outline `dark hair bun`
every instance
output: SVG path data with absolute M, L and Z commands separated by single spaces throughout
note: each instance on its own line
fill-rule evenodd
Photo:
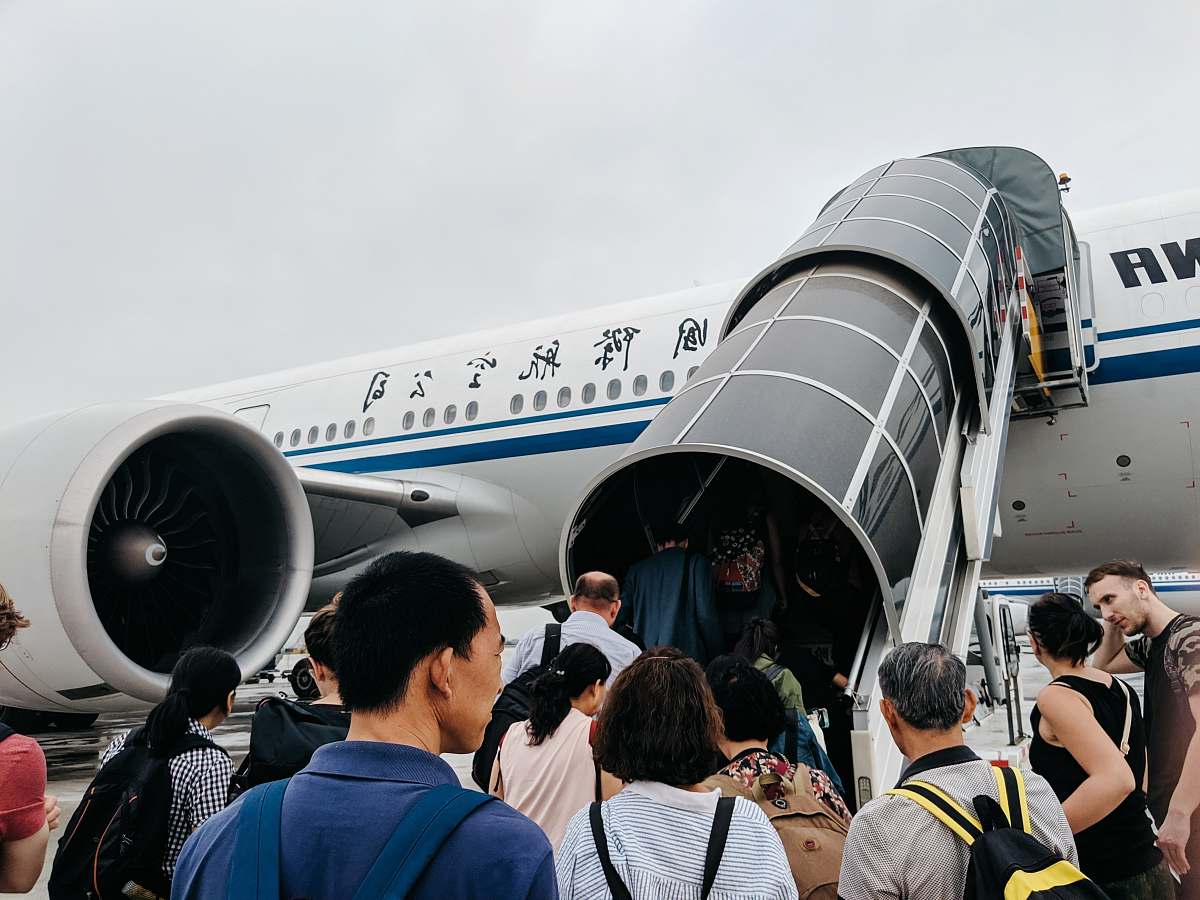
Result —
M 1068 659 L 1075 664 L 1080 664 L 1097 649 L 1103 637 L 1103 628 L 1090 614 L 1079 597 L 1071 594 L 1052 592 L 1044 595 L 1029 608 L 1028 629 L 1047 653 L 1058 659 Z

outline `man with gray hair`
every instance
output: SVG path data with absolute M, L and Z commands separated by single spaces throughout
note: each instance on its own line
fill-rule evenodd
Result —
M 974 715 L 976 698 L 966 686 L 966 666 L 943 645 L 913 642 L 893 649 L 881 663 L 878 674 L 882 697 L 879 707 L 897 746 L 910 762 L 901 776 L 900 784 L 916 779 L 943 792 L 974 815 L 974 798 L 982 794 L 998 799 L 998 788 L 989 766 L 964 744 L 962 726 Z M 867 900 L 871 898 L 905 898 L 909 900 L 937 900 L 964 895 L 970 855 L 969 845 L 929 812 L 908 798 L 886 794 L 867 803 L 853 820 L 844 851 L 838 891 L 841 900 Z M 1077 867 L 1079 862 L 1070 826 L 1050 784 L 1033 772 L 1023 772 L 1033 837 Z

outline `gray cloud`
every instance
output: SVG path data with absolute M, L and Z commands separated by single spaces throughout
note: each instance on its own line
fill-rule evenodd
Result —
M 1193 167 L 1196 5 L 1184 2 L 1138 7 L 1116 2 L 971 4 L 661 3 L 362 4 L 349 2 L 67 3 L 20 0 L 0 6 L 0 304 L 4 311 L 0 379 L 6 420 L 97 399 L 147 395 L 515 320 L 749 275 L 804 228 L 834 189 L 891 156 L 987 142 L 1026 145 L 1075 178 L 1070 205 L 1079 209 L 1197 185 Z

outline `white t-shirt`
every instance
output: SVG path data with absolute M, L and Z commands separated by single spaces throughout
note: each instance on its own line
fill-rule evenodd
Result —
M 530 746 L 525 721 L 514 723 L 507 731 L 498 756 L 505 802 L 517 809 L 542 828 L 556 850 L 572 816 L 595 799 L 596 772 L 590 741 L 592 719 L 573 707 L 555 732 L 539 745 Z

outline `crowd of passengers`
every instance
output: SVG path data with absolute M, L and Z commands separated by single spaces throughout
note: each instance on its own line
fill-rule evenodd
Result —
M 494 605 L 473 572 L 434 554 L 399 552 L 378 559 L 311 621 L 304 637 L 322 697 L 309 705 L 271 698 L 255 713 L 247 762 L 237 770 L 211 734 L 230 713 L 241 674 L 229 653 L 205 646 L 185 651 L 174 668 L 169 691 L 141 728 L 115 739 L 58 846 L 49 896 L 340 898 L 354 896 L 569 898 L 958 898 L 981 878 L 971 852 L 995 807 L 1059 864 L 1050 870 L 1076 891 L 1053 896 L 1129 898 L 1200 897 L 1196 810 L 1200 796 L 1200 621 L 1167 608 L 1136 561 L 1108 562 L 1089 573 L 1084 588 L 1107 624 L 1100 626 L 1079 597 L 1052 592 L 1032 605 L 1027 623 L 1032 651 L 1053 678 L 1036 699 L 1028 771 L 1003 777 L 963 743 L 976 706 L 963 662 L 939 644 L 906 643 L 889 651 L 879 667 L 880 712 L 907 765 L 896 787 L 852 813 L 844 787 L 808 722 L 797 678 L 777 662 L 778 628 L 761 615 L 744 621 L 733 651 L 705 659 L 698 643 L 635 645 L 639 609 L 623 610 L 616 579 L 598 571 L 580 576 L 562 626 L 530 630 L 504 664 L 505 644 Z M 36 742 L 15 733 L 0 741 L 0 891 L 28 891 L 40 875 L 50 831 L 60 824 L 57 802 L 46 795 L 45 757 Z M 523 685 L 528 716 L 508 724 L 487 756 L 487 794 L 464 788 L 443 755 L 477 753 L 506 686 Z M 146 783 L 157 764 L 165 781 L 163 827 L 150 837 L 136 830 L 136 797 L 112 800 L 100 832 L 88 798 L 101 805 L 117 774 Z M 150 873 L 129 867 L 143 848 L 105 850 L 115 826 L 127 842 L 154 841 Z M 0 588 L 0 646 L 29 623 Z M 1137 695 L 1112 673 L 1146 672 L 1144 716 Z M 968 823 L 956 830 L 932 810 L 944 801 Z M 684 615 L 673 628 L 696 637 L 706 625 Z

